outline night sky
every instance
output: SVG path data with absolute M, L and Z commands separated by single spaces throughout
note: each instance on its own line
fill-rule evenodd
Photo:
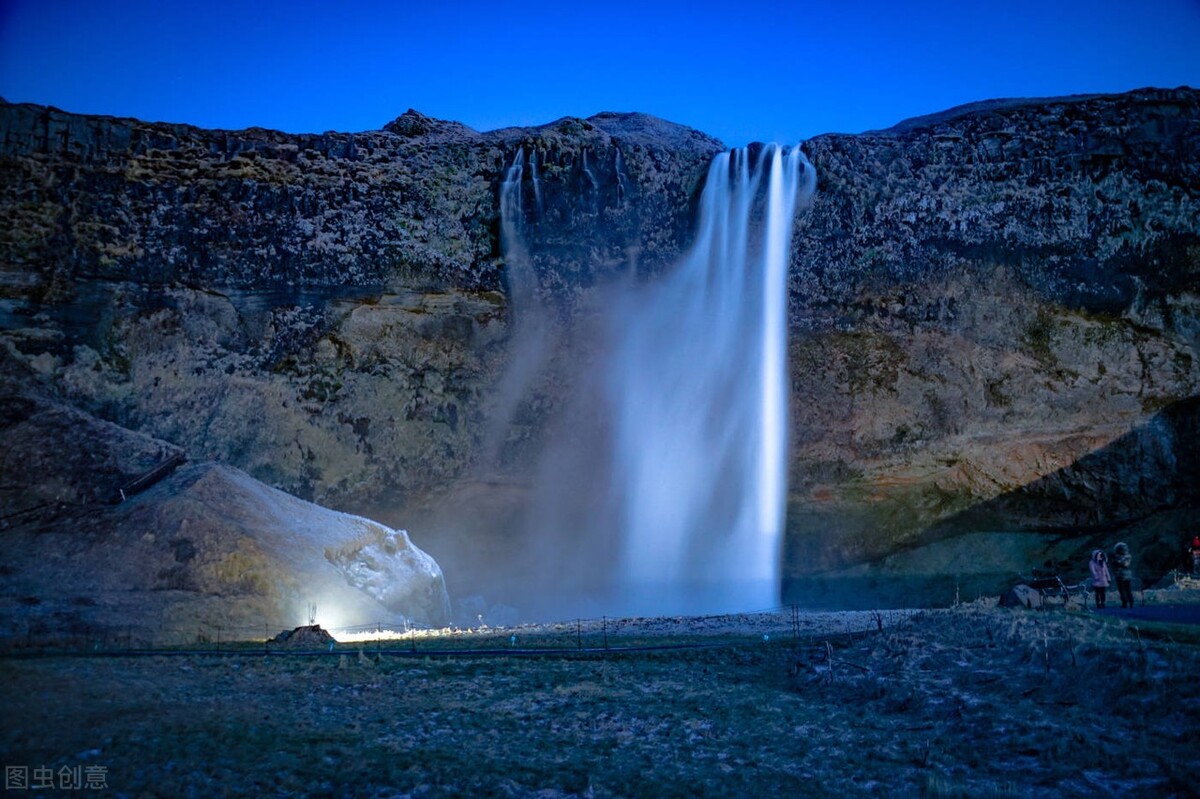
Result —
M 1017 0 L 1013 2 L 810 2 L 741 4 L 708 2 L 505 3 L 501 2 L 231 2 L 226 0 L 186 3 L 157 0 L 0 0 L 0 95 L 10 101 L 49 104 L 71 112 L 105 114 L 230 129 L 258 126 L 297 132 L 376 130 L 408 108 L 484 130 L 611 111 L 642 111 L 703 130 L 734 146 L 753 140 L 798 141 L 823 132 L 860 132 L 976 100 L 1124 91 L 1147 86 L 1200 85 L 1200 0 Z

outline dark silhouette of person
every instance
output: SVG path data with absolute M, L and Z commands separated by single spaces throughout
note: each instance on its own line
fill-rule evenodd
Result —
M 1131 552 L 1126 542 L 1119 542 L 1115 546 L 1110 560 L 1113 566 L 1112 573 L 1115 579 L 1120 597 L 1122 608 L 1130 608 L 1134 607 L 1132 588 L 1133 573 Z

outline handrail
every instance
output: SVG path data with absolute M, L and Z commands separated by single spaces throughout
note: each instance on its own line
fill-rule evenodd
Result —
M 176 468 L 187 460 L 186 455 L 181 452 L 177 452 L 119 488 L 118 493 L 119 497 L 116 501 L 121 502 L 138 493 L 145 490 L 168 475 Z

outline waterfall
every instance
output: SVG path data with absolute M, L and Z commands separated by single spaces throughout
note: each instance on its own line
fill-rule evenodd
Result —
M 532 148 L 529 159 L 531 175 L 535 197 L 535 204 L 537 212 L 540 214 L 543 209 L 543 205 L 541 189 L 541 183 L 538 171 L 537 154 L 537 150 Z M 520 173 L 515 178 L 519 187 Z
M 624 201 L 625 191 L 625 180 L 621 152 L 619 148 L 615 148 L 615 154 L 614 169 L 617 181 L 617 199 L 619 204 Z
M 695 243 L 673 267 L 645 284 L 627 281 L 610 286 L 591 358 L 581 359 L 570 379 L 576 393 L 557 432 L 550 433 L 534 483 L 534 507 L 529 516 L 531 548 L 544 563 L 536 588 L 556 597 L 542 611 L 548 614 L 573 610 L 646 614 L 726 612 L 770 607 L 778 604 L 781 541 L 787 486 L 787 276 L 792 222 L 798 201 L 812 194 L 816 174 L 799 149 L 770 145 L 718 154 L 710 166 L 701 198 Z M 531 302 L 517 290 L 534 276 L 518 229 L 522 153 L 517 154 L 501 192 L 502 230 L 516 325 L 508 390 L 529 384 L 529 370 L 542 368 L 545 340 L 540 323 L 522 329 L 520 306 Z M 569 598 L 583 594 L 588 601 L 572 606 Z
M 485 434 L 481 462 L 486 469 L 496 467 L 500 462 L 504 437 L 530 385 L 544 365 L 547 351 L 547 335 L 544 310 L 539 303 L 537 277 L 523 236 L 524 206 L 522 197 L 525 157 L 524 149 L 520 147 L 506 170 L 500 191 L 501 245 L 505 256 L 510 312 L 509 366 L 496 388 L 491 421 Z M 535 196 L 535 207 L 540 210 L 540 187 L 536 174 L 536 151 L 532 152 L 530 160 Z
M 535 304 L 537 283 L 521 230 L 524 217 L 524 206 L 522 196 L 522 185 L 525 157 L 523 148 L 519 148 L 507 169 L 500 193 L 501 231 L 501 244 L 505 257 L 509 292 L 515 316 L 528 315 Z M 540 202 L 540 189 L 536 176 L 536 150 L 531 156 L 531 166 L 534 174 L 535 202 Z
M 582 152 L 582 170 L 588 179 L 593 193 L 599 192 L 599 184 L 597 178 L 588 165 L 588 156 L 587 151 L 585 148 Z
M 799 195 L 812 193 L 816 175 L 797 147 L 787 152 L 771 144 L 756 154 L 744 149 L 718 155 L 710 167 L 701 203 L 696 243 L 663 281 L 631 295 L 613 319 L 615 348 L 606 372 L 613 422 L 617 525 L 622 543 L 616 577 L 620 594 L 632 610 L 656 609 L 660 612 L 715 612 L 770 607 L 778 603 L 779 561 L 787 483 L 787 389 L 786 356 L 787 270 L 792 220 Z

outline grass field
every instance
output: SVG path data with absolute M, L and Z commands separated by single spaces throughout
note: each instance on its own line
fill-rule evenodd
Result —
M 11 658 L 0 661 L 0 682 L 6 720 L 0 740 L 5 765 L 59 770 L 78 766 L 101 770 L 111 793 L 133 796 L 750 796 L 1063 796 L 1087 794 L 1157 797 L 1194 796 L 1200 789 L 1200 648 L 1194 639 L 1084 613 L 1014 611 L 973 605 L 887 618 L 855 635 L 832 623 L 807 625 L 801 636 L 767 635 L 736 625 L 682 641 L 668 624 L 658 635 L 638 632 L 638 644 L 705 643 L 698 648 L 521 655 L 377 654 L 372 647 L 320 656 L 191 655 Z M 538 631 L 521 633 L 535 649 Z

